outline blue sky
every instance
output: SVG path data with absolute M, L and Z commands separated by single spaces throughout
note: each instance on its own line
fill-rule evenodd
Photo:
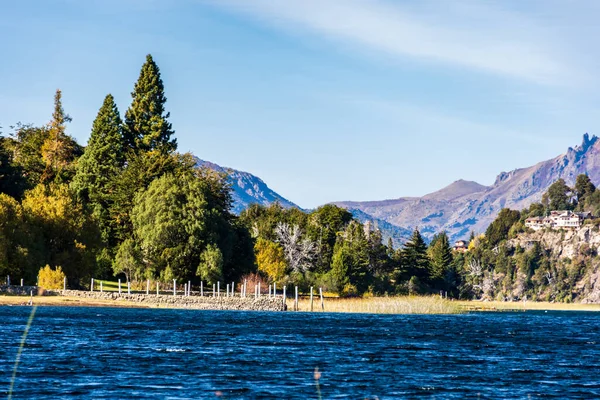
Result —
M 337 200 L 374 200 L 427 194 L 461 178 L 491 185 L 499 172 L 530 165 L 555 156 L 580 143 L 583 133 L 599 133 L 600 80 L 599 27 L 600 2 L 557 0 L 538 1 L 318 0 L 52 0 L 40 1 L 22 0 L 3 3 L 0 9 L 0 125 L 6 127 L 18 121 L 43 125 L 50 119 L 54 89 L 62 88 L 65 110 L 74 118 L 67 131 L 81 143 L 86 144 L 94 117 L 107 93 L 113 94 L 123 115 L 130 102 L 130 94 L 146 54 L 151 53 L 160 66 L 180 151 L 190 151 L 201 158 L 258 175 L 277 192 L 306 208 Z

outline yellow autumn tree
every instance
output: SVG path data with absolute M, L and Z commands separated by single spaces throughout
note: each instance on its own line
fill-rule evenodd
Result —
M 280 245 L 271 241 L 265 239 L 259 238 L 255 245 L 255 250 L 256 262 L 258 266 L 258 270 L 268 275 L 269 279 L 276 282 L 282 279 L 285 274 L 287 266 L 283 249 Z
M 69 190 L 67 185 L 52 184 L 48 186 L 40 184 L 26 193 L 22 202 L 23 212 L 27 223 L 30 228 L 32 240 L 30 246 L 32 250 L 30 265 L 61 265 L 70 282 L 77 284 L 81 278 L 89 278 L 93 271 L 95 260 L 95 255 L 100 243 L 98 227 L 91 218 L 84 210 L 82 205 Z
M 47 265 L 40 269 L 38 275 L 38 286 L 46 289 L 51 290 L 62 289 L 64 284 L 65 275 L 60 266 L 56 267 L 56 269 L 52 269 L 49 265 Z

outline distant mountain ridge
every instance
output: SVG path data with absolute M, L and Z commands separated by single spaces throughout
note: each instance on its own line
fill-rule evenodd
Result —
M 506 207 L 519 210 L 539 200 L 550 185 L 561 177 L 571 186 L 579 174 L 586 173 L 595 184 L 600 183 L 600 142 L 596 136 L 590 137 L 585 134 L 581 145 L 574 148 L 569 148 L 567 152 L 554 158 L 528 167 L 500 173 L 492 186 L 486 186 L 473 182 L 459 180 L 442 189 L 419 198 L 411 197 L 380 201 L 358 202 L 339 202 L 333 203 L 349 209 L 358 209 L 369 215 L 405 229 L 419 228 L 426 238 L 430 239 L 435 233 L 445 230 L 452 239 L 465 238 L 471 230 L 483 232 L 502 208 Z
M 293 207 L 298 208 L 298 206 L 269 188 L 267 184 L 260 178 L 250 173 L 220 166 L 220 165 L 194 157 L 196 162 L 196 167 L 205 167 L 219 172 L 223 172 L 228 174 L 232 188 L 232 195 L 234 203 L 231 211 L 238 214 L 250 205 L 255 203 L 267 206 L 272 203 L 277 202 L 287 209 Z
M 519 210 L 539 200 L 551 184 L 560 178 L 564 179 L 568 185 L 573 185 L 577 176 L 585 172 L 595 184 L 600 186 L 600 140 L 595 136 L 590 137 L 586 132 L 581 145 L 568 148 L 567 152 L 549 160 L 543 161 L 532 166 L 507 172 L 500 172 L 492 186 L 486 186 L 472 181 L 458 180 L 439 190 L 421 197 L 402 197 L 395 199 L 372 201 L 345 201 L 331 203 L 348 209 L 361 222 L 371 221 L 372 225 L 381 229 L 384 237 L 392 237 L 396 246 L 406 240 L 414 228 L 419 228 L 424 237 L 429 240 L 438 232 L 446 231 L 452 240 L 465 239 L 471 231 L 484 232 L 502 208 L 506 207 Z M 267 205 L 277 201 L 285 207 L 298 207 L 271 189 L 259 178 L 249 173 L 222 167 L 210 162 L 197 159 L 198 165 L 228 173 L 232 183 L 234 203 L 233 211 L 239 213 L 250 204 L 255 203 Z

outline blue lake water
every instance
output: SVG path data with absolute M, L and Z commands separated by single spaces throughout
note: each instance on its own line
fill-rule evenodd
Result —
M 98 398 L 113 399 L 136 398 L 314 398 L 347 398 L 351 399 L 428 397 L 435 398 L 600 398 L 600 313 L 532 312 L 453 315 L 449 316 L 280 313 L 69 307 L 38 307 L 23 350 L 14 383 L 13 398 Z M 0 398 L 8 394 L 15 359 L 31 307 L 0 307 Z M 314 369 L 318 367 L 321 374 L 317 387 Z

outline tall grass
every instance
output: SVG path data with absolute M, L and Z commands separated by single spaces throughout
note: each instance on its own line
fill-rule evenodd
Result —
M 558 311 L 600 311 L 600 304 L 565 303 L 558 303 L 527 301 L 502 302 L 496 301 L 485 302 L 479 301 L 459 301 L 459 305 L 468 311 L 518 311 L 535 310 Z
M 466 311 L 456 302 L 442 299 L 437 296 L 401 296 L 397 297 L 381 297 L 359 298 L 326 298 L 324 302 L 324 308 L 326 312 L 359 313 L 386 314 L 457 314 Z M 304 298 L 299 300 L 299 311 L 310 311 L 310 299 Z M 314 296 L 313 310 L 316 312 L 322 311 L 319 296 Z M 293 307 L 293 300 L 288 299 L 287 304 L 290 311 Z

